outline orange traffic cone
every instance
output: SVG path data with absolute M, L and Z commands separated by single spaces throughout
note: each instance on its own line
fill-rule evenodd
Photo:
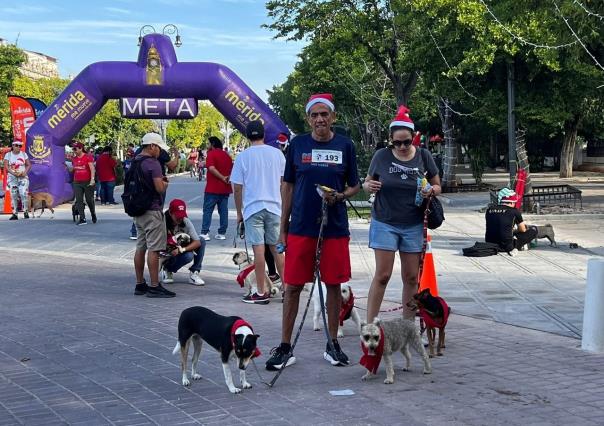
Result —
M 0 176 L 1 177 L 3 177 L 2 182 L 5 195 L 4 194 L 4 199 L 3 214 L 10 214 L 12 213 L 12 209 L 10 193 L 8 186 L 6 183 L 7 181 L 6 171 L 4 171 L 4 176 Z
M 423 264 L 422 274 L 420 278 L 419 292 L 427 288 L 429 289 L 432 296 L 438 296 L 438 289 L 433 258 L 432 250 L 431 245 L 431 237 L 432 236 L 428 235 L 427 240 L 427 246 Z

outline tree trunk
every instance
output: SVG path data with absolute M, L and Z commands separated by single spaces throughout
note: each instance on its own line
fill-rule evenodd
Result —
M 564 129 L 565 133 L 560 158 L 560 178 L 569 178 L 573 176 L 573 160 L 577 134 L 580 117 L 579 115 L 575 115 L 572 119 L 565 122 Z
M 443 166 L 443 177 L 442 186 L 445 191 L 449 188 L 454 187 L 456 184 L 455 167 L 457 163 L 457 148 L 453 134 L 453 126 L 451 116 L 451 110 L 447 107 L 448 103 L 445 99 L 440 98 L 438 102 L 438 109 L 441 120 L 445 146 L 443 158 L 442 162 Z
M 524 192 L 524 194 L 518 194 L 522 196 L 528 194 L 532 192 L 532 183 L 530 173 L 530 166 L 527 153 L 526 146 L 526 142 L 525 138 L 526 132 L 524 129 L 518 128 L 515 136 L 516 140 L 516 144 L 518 164 L 518 169 L 524 169 L 526 173 Z M 528 199 L 525 206 L 524 210 L 531 212 L 533 207 L 532 203 L 532 199 Z

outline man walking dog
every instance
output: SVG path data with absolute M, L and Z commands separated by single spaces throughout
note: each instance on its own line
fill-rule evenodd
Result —
M 281 208 L 281 199 L 280 188 L 285 166 L 285 159 L 280 150 L 264 144 L 264 128 L 261 121 L 251 121 L 246 128 L 246 136 L 252 145 L 237 156 L 231 175 L 231 181 L 234 185 L 234 193 L 238 224 L 244 221 L 246 241 L 253 247 L 256 282 L 256 289 L 243 298 L 243 302 L 254 304 L 269 304 L 269 296 L 266 291 L 265 274 L 265 243 L 267 244 L 274 258 L 279 274 L 283 275 L 283 255 L 277 252 L 276 247 L 279 235 Z
M 348 219 L 345 201 L 360 190 L 355 149 L 351 139 L 333 132 L 332 127 L 336 117 L 332 94 L 318 94 L 310 97 L 306 107 L 306 118 L 313 132 L 295 137 L 288 150 L 282 188 L 281 242 L 286 243 L 286 251 L 283 281 L 285 286 L 282 326 L 282 340 L 280 346 L 273 349 L 271 358 L 265 363 L 268 370 L 278 370 L 295 362 L 291 348 L 291 336 L 298 311 L 300 294 L 305 283 L 313 281 L 315 257 L 321 224 L 323 197 L 329 206 L 327 223 L 324 224 L 322 254 L 320 265 L 321 279 L 326 283 L 327 295 L 326 304 L 329 334 L 333 339 L 327 346 L 323 357 L 334 366 L 349 365 L 348 358 L 341 349 L 336 339 L 339 322 L 339 314 L 341 303 L 341 284 L 349 281 L 351 276 Z M 332 188 L 319 196 L 316 185 Z

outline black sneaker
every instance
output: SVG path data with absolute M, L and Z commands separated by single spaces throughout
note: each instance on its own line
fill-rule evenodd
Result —
M 281 369 L 285 365 L 286 367 L 295 364 L 296 360 L 294 356 L 290 354 L 291 346 L 288 344 L 281 343 L 280 346 L 274 348 L 270 350 L 271 356 L 266 362 L 266 369 L 270 371 L 276 371 Z
M 268 296 L 267 293 L 262 294 L 264 295 L 259 295 L 255 292 L 247 295 L 248 296 L 243 297 L 242 301 L 245 303 L 254 304 L 262 304 L 264 305 L 269 303 L 270 301 Z
M 85 225 L 87 225 L 87 223 L 86 219 L 80 219 L 77 223 L 78 226 Z
M 97 217 L 95 213 L 91 213 L 92 224 L 93 223 L 97 223 Z
M 149 287 L 144 279 L 142 283 L 137 283 L 135 287 L 134 295 L 143 295 L 146 293 L 147 293 Z
M 146 297 L 155 298 L 168 298 L 175 297 L 175 293 L 168 290 L 163 287 L 162 287 L 160 283 L 158 286 L 148 286 L 146 294 Z
M 331 363 L 331 365 L 336 366 L 343 366 L 349 364 L 348 357 L 342 352 L 340 347 L 336 340 L 333 340 L 332 342 L 334 349 L 330 348 L 330 344 L 326 344 L 326 349 L 324 353 L 324 359 Z
M 29 214 L 26 210 L 24 213 L 24 219 L 29 219 Z
M 18 216 L 16 214 L 12 214 L 12 216 L 8 219 L 11 220 L 18 220 Z
M 349 365 L 350 363 L 349 359 L 346 354 L 342 351 L 338 341 L 337 340 L 333 340 L 333 344 L 335 349 L 337 358 L 340 362 L 341 363 L 345 365 Z

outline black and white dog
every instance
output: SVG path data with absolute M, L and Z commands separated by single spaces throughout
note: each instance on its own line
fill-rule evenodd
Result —
M 174 356 L 180 349 L 181 361 L 182 385 L 187 386 L 191 385 L 186 372 L 189 346 L 192 341 L 194 348 L 191 367 L 191 376 L 194 381 L 202 378 L 196 370 L 200 355 L 203 341 L 207 343 L 220 353 L 226 385 L 231 393 L 240 393 L 242 389 L 248 389 L 253 386 L 246 380 L 246 369 L 251 359 L 260 355 L 260 351 L 257 347 L 257 340 L 259 336 L 254 333 L 250 325 L 239 317 L 235 316 L 224 317 L 206 308 L 197 306 L 188 308 L 181 312 L 178 324 L 178 341 L 173 351 Z M 228 360 L 233 357 L 237 359 L 240 373 L 241 388 L 235 388 Z

